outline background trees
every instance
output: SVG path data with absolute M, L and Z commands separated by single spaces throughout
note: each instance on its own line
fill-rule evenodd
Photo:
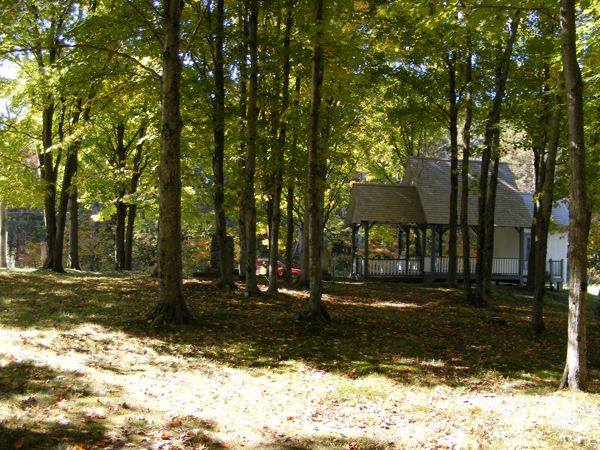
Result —
M 288 269 L 304 260 L 304 276 L 315 290 L 330 247 L 342 252 L 350 239 L 340 220 L 352 181 L 398 182 L 407 156 L 451 157 L 453 162 L 448 198 L 451 220 L 446 251 L 454 268 L 457 256 L 472 254 L 466 223 L 459 232 L 458 198 L 474 194 L 465 178 L 459 183 L 458 160 L 483 159 L 482 171 L 475 183 L 481 190 L 477 303 L 486 303 L 493 229 L 494 175 L 500 161 L 510 162 L 517 151 L 525 174 L 534 180 L 536 208 L 530 272 L 538 280 L 532 324 L 536 332 L 543 329 L 542 311 L 544 243 L 551 201 L 565 196 L 572 179 L 565 156 L 566 130 L 559 112 L 564 98 L 558 61 L 559 12 L 554 2 L 447 2 L 337 1 L 321 5 L 313 0 L 164 2 L 163 6 L 136 0 L 128 0 L 126 9 L 108 1 L 71 0 L 66 2 L 24 1 L 8 6 L 1 19 L 1 56 L 18 66 L 18 80 L 1 82 L 8 108 L 3 115 L 0 199 L 8 206 L 43 205 L 46 218 L 46 266 L 60 272 L 66 263 L 77 267 L 77 248 L 86 249 L 87 230 L 80 233 L 84 243 L 77 244 L 79 226 L 106 235 L 113 254 L 104 258 L 118 270 L 136 269 L 136 258 L 150 266 L 167 256 L 161 250 L 172 249 L 168 267 L 176 287 L 181 269 L 199 270 L 214 233 L 221 256 L 217 265 L 222 286 L 233 287 L 228 259 L 229 235 L 234 239 L 238 264 L 248 295 L 257 295 L 256 255 L 270 258 L 269 291 L 277 290 L 277 258 L 285 259 Z M 597 112 L 598 12 L 593 4 L 579 14 L 583 82 L 591 89 L 584 107 L 591 120 L 579 126 L 590 142 L 588 159 L 578 174 L 597 170 Z M 181 92 L 179 101 L 164 91 L 169 72 L 174 75 L 172 88 Z M 166 58 L 167 37 L 182 44 Z M 177 25 L 166 21 L 165 11 L 177 12 Z M 591 210 L 599 191 L 593 182 L 590 186 Z M 81 268 L 101 267 L 87 258 Z M 185 5 L 180 15 L 174 3 Z

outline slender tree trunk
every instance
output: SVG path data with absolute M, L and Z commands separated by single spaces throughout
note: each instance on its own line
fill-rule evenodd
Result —
M 542 333 L 545 329 L 543 314 L 543 309 L 545 286 L 547 244 L 551 214 L 552 210 L 554 178 L 557 152 L 560 138 L 561 106 L 562 98 L 557 93 L 554 97 L 554 107 L 547 125 L 549 138 L 546 147 L 542 184 L 542 197 L 537 210 L 535 244 L 535 262 L 534 266 L 535 272 L 530 274 L 534 281 L 534 295 L 531 322 L 532 328 L 535 333 Z
M 224 206 L 225 195 L 224 190 L 224 172 L 225 136 L 225 93 L 223 53 L 224 41 L 224 0 L 217 0 L 216 5 L 214 43 L 214 71 L 215 93 L 213 104 L 213 126 L 214 148 L 213 162 L 214 186 L 214 201 L 217 243 L 219 254 L 219 268 L 220 276 L 219 285 L 229 291 L 234 288 L 231 256 L 227 242 L 227 231 L 226 216 Z
M 490 289 L 493 252 L 493 228 L 492 236 L 488 236 L 489 222 L 493 223 L 495 212 L 494 205 L 488 205 L 491 195 L 495 195 L 495 189 L 489 189 L 494 176 L 490 171 L 490 165 L 497 151 L 495 147 L 499 139 L 499 132 L 500 114 L 505 92 L 510 60 L 520 21 L 519 13 L 516 13 L 511 22 L 509 35 L 504 49 L 499 57 L 495 77 L 495 90 L 493 102 L 485 124 L 484 146 L 481 163 L 480 187 L 478 201 L 478 227 L 476 279 L 476 291 L 473 302 L 477 306 L 485 306 L 488 302 L 488 296 Z M 491 251 L 491 255 L 487 254 Z
M 286 236 L 285 259 L 285 268 L 284 279 L 288 284 L 292 278 L 293 256 L 294 234 L 293 200 L 294 202 L 294 188 L 292 183 L 287 187 L 286 206 Z
M 561 30 L 561 45 L 564 75 L 567 95 L 570 179 L 569 200 L 570 210 L 568 259 L 569 269 L 569 294 L 568 339 L 565 367 L 560 387 L 575 390 L 585 390 L 587 386 L 586 343 L 586 327 L 585 310 L 587 298 L 587 247 L 589 234 L 590 216 L 587 201 L 586 172 L 584 138 L 583 83 L 576 53 L 576 33 L 575 0 L 561 0 L 560 18 Z
M 303 220 L 301 226 L 301 230 L 300 263 L 301 275 L 298 280 L 298 286 L 303 289 L 309 289 L 310 274 L 309 253 L 310 220 L 308 200 L 308 196 L 305 192 L 304 201 L 304 209 Z
M 7 209 L 6 204 L 4 200 L 0 200 L 0 268 L 7 268 L 7 254 L 8 230 Z
M 258 41 L 257 37 L 258 19 L 258 0 L 250 0 L 249 31 L 250 79 L 248 96 L 247 135 L 244 186 L 244 196 L 246 247 L 246 259 L 244 263 L 246 275 L 245 286 L 245 296 L 256 296 L 259 292 L 256 276 L 256 223 L 255 184 L 255 171 L 257 144 L 257 128 L 258 110 L 257 106 L 258 72 Z
M 288 0 L 286 8 L 286 16 L 283 47 L 283 63 L 281 109 L 278 119 L 278 125 L 279 133 L 277 141 L 277 147 L 274 159 L 275 172 L 274 176 L 273 197 L 273 211 L 270 229 L 270 246 L 269 261 L 270 263 L 268 292 L 272 293 L 277 292 L 278 261 L 281 214 L 281 200 L 283 180 L 283 172 L 287 127 L 287 114 L 289 102 L 290 51 L 291 32 L 293 23 L 292 8 L 293 10 L 293 0 Z
M 158 263 L 158 303 L 148 318 L 154 327 L 167 323 L 184 323 L 190 321 L 191 316 L 182 292 L 183 277 L 182 269 L 181 222 L 181 176 L 180 145 L 182 125 L 180 110 L 180 96 L 181 62 L 179 58 L 180 28 L 181 9 L 184 3 L 179 0 L 163 0 L 163 46 L 162 59 L 163 73 L 161 83 L 161 125 L 160 148 L 159 187 Z
M 467 49 L 465 69 L 465 83 L 466 87 L 465 98 L 465 117 L 462 136 L 463 138 L 463 154 L 461 172 L 462 189 L 461 190 L 461 209 L 460 214 L 462 241 L 463 241 L 463 278 L 464 276 L 463 294 L 465 302 L 470 304 L 472 300 L 470 257 L 471 246 L 470 245 L 470 229 L 468 219 L 469 177 L 469 166 L 471 142 L 471 129 L 473 113 L 472 59 L 472 55 L 470 34 L 467 34 L 466 42 L 467 44 Z
M 239 56 L 240 88 L 240 102 L 239 107 L 240 118 L 239 139 L 240 143 L 239 160 L 239 172 L 240 180 L 238 193 L 239 197 L 239 218 L 238 223 L 239 245 L 239 276 L 240 280 L 245 282 L 246 278 L 247 250 L 246 234 L 245 183 L 246 154 L 247 134 L 247 91 L 248 73 L 247 64 L 249 32 L 247 16 L 249 7 L 248 0 L 239 3 L 240 7 L 239 14 L 241 51 Z
M 457 59 L 456 52 L 453 51 L 447 59 L 447 66 L 449 81 L 449 89 L 448 93 L 449 103 L 449 127 L 451 156 L 450 179 L 449 218 L 449 254 L 448 277 L 447 282 L 450 287 L 456 287 L 457 259 L 457 228 L 458 216 L 457 212 L 458 206 L 458 112 L 456 85 L 456 71 L 455 67 Z
M 124 201 L 126 193 L 126 189 L 123 182 L 120 182 L 119 192 L 116 201 L 116 215 L 115 238 L 114 260 L 115 264 L 115 269 L 120 271 L 125 269 L 125 230 L 127 214 L 127 206 Z M 115 156 L 118 170 L 123 171 L 126 164 L 127 152 L 125 144 L 125 124 L 121 121 L 116 128 L 117 135 L 116 136 Z
M 314 0 L 314 22 L 316 28 L 313 43 L 311 86 L 310 125 L 308 161 L 308 185 L 309 237 L 310 292 L 308 304 L 308 310 L 300 315 L 301 318 L 321 322 L 330 322 L 331 318 L 322 300 L 322 275 L 321 258 L 323 199 L 325 183 L 324 163 L 325 159 L 323 149 L 319 144 L 319 125 L 321 102 L 321 90 L 323 81 L 324 67 L 322 42 L 323 36 L 323 0 Z
M 52 268 L 53 262 L 56 233 L 56 172 L 53 160 L 53 153 L 51 149 L 53 142 L 52 130 L 53 126 L 54 104 L 45 107 L 42 113 L 42 130 L 43 152 L 40 156 L 41 175 L 45 183 L 44 206 L 45 233 L 46 235 L 46 258 L 43 264 L 43 268 Z
M 128 206 L 127 217 L 127 222 L 125 235 L 125 239 L 124 270 L 132 271 L 133 267 L 133 242 L 134 238 L 135 222 L 137 211 L 137 204 L 131 204 Z
M 69 268 L 77 270 L 81 270 L 79 258 L 79 237 L 78 194 L 77 184 L 72 184 L 69 197 Z
M 144 144 L 143 139 L 146 135 L 147 124 L 144 120 L 139 130 L 140 136 L 140 140 L 136 146 L 136 151 L 133 160 L 133 173 L 130 182 L 129 194 L 136 194 L 142 173 L 146 167 L 148 160 L 144 155 Z M 124 255 L 124 269 L 131 271 L 133 266 L 133 244 L 134 238 L 135 222 L 137 211 L 137 206 L 134 202 L 127 204 L 127 221 L 125 230 Z

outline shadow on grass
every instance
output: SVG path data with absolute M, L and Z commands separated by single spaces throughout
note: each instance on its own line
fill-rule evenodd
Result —
M 5 417 L 0 426 L 0 449 L 50 449 L 61 448 L 68 444 L 90 445 L 105 439 L 107 429 L 101 421 L 82 418 L 81 413 L 65 410 L 60 415 L 48 416 L 49 411 L 56 411 L 60 402 L 93 396 L 91 389 L 82 379 L 81 373 L 67 371 L 57 371 L 45 366 L 36 365 L 28 361 L 21 362 L 12 362 L 0 368 L 0 401 L 15 413 Z
M 433 285 L 378 283 L 326 283 L 324 299 L 335 322 L 325 327 L 296 323 L 294 315 L 306 306 L 306 293 L 289 290 L 281 294 L 246 299 L 241 291 L 226 294 L 220 291 L 210 282 L 188 280 L 184 286 L 185 296 L 196 318 L 194 324 L 157 333 L 142 323 L 131 321 L 144 316 L 155 304 L 156 282 L 148 278 L 110 277 L 83 274 L 63 276 L 44 273 L 5 273 L 0 278 L 0 322 L 5 326 L 21 328 L 42 327 L 67 330 L 84 323 L 92 323 L 140 337 L 158 337 L 155 351 L 172 354 L 175 350 L 184 356 L 200 356 L 233 366 L 255 370 L 289 370 L 289 362 L 300 361 L 313 368 L 345 375 L 352 379 L 376 373 L 402 383 L 430 386 L 441 384 L 478 386 L 484 378 L 527 380 L 522 386 L 544 388 L 556 386 L 563 368 L 566 337 L 566 311 L 563 301 L 565 293 L 553 293 L 544 313 L 548 332 L 541 336 L 534 335 L 529 328 L 530 294 L 524 290 L 512 287 L 495 288 L 493 306 L 485 309 L 468 307 L 463 303 L 460 291 Z M 588 331 L 592 379 L 598 380 L 600 338 L 597 323 L 591 321 Z M 491 316 L 500 316 L 506 320 L 506 327 L 487 323 Z

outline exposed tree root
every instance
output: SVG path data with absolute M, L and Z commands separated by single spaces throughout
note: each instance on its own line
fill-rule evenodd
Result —
M 159 303 L 155 308 L 146 318 L 146 322 L 148 322 L 152 328 L 159 328 L 165 325 L 178 324 L 189 324 L 192 320 L 192 316 L 186 305 L 181 303 L 177 304 L 165 303 Z
M 309 309 L 299 312 L 296 317 L 296 320 L 300 322 L 316 323 L 323 324 L 328 324 L 332 322 L 331 317 L 326 309 L 323 307 L 319 309 Z

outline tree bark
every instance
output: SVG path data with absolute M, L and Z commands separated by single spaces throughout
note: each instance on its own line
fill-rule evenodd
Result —
M 53 129 L 54 104 L 53 103 L 44 107 L 42 114 L 42 133 L 43 151 L 39 156 L 41 172 L 41 176 L 45 183 L 44 208 L 45 231 L 46 237 L 46 258 L 43 264 L 43 268 L 52 268 L 53 262 L 56 233 L 56 171 L 54 166 L 52 149 L 53 141 L 52 129 Z
M 223 50 L 224 46 L 224 0 L 217 0 L 215 14 L 214 51 L 214 72 L 215 92 L 213 103 L 213 130 L 214 146 L 213 163 L 214 185 L 214 202 L 217 242 L 219 254 L 219 271 L 220 275 L 219 286 L 227 290 L 232 290 L 235 286 L 233 279 L 231 256 L 227 246 L 227 231 L 226 216 L 224 206 L 225 195 L 224 190 L 224 170 L 225 138 L 225 94 Z
M 77 138 L 73 143 L 68 146 L 66 160 L 64 168 L 63 177 L 56 220 L 55 229 L 56 235 L 55 237 L 52 270 L 56 272 L 64 272 L 63 259 L 66 222 L 67 215 L 72 188 L 72 181 L 77 172 L 78 164 L 78 153 L 82 140 L 81 138 Z M 71 128 L 78 128 L 81 118 L 85 121 L 89 120 L 90 109 L 90 105 L 86 106 L 85 111 L 83 111 L 83 102 L 78 98 L 76 107 L 71 119 Z
M 310 125 L 308 160 L 308 189 L 309 227 L 309 253 L 310 291 L 308 305 L 308 310 L 300 315 L 302 319 L 320 322 L 330 322 L 331 318 L 322 300 L 322 276 L 321 257 L 322 235 L 322 218 L 325 183 L 324 163 L 325 159 L 324 150 L 319 144 L 319 125 L 321 101 L 321 90 L 323 81 L 324 67 L 322 42 L 323 36 L 323 0 L 314 0 L 314 21 L 316 29 L 313 40 L 311 83 Z
M 257 128 L 258 110 L 257 106 L 258 72 L 258 40 L 257 36 L 258 20 L 258 0 L 250 0 L 249 19 L 248 25 L 249 29 L 250 79 L 248 93 L 247 132 L 247 137 L 244 180 L 244 210 L 246 249 L 246 258 L 244 262 L 245 276 L 245 296 L 256 296 L 259 292 L 256 276 L 256 221 L 255 184 L 255 171 L 257 144 Z
M 471 129 L 473 113 L 472 57 L 471 40 L 470 35 L 467 33 L 466 44 L 465 81 L 466 88 L 465 91 L 465 118 L 462 132 L 463 142 L 463 154 L 461 172 L 462 189 L 461 190 L 461 207 L 460 216 L 463 247 L 463 294 L 465 303 L 471 304 L 472 300 L 470 254 L 471 249 L 470 242 L 470 229 L 468 221 L 469 176 L 469 166 L 471 142 Z
M 569 294 L 568 337 L 566 361 L 560 387 L 575 390 L 585 390 L 587 386 L 586 341 L 586 325 L 585 310 L 587 298 L 587 249 L 590 221 L 590 213 L 587 202 L 586 172 L 584 138 L 583 91 L 583 83 L 576 53 L 576 35 L 575 0 L 561 0 L 560 17 L 562 58 L 567 98 L 570 178 L 569 199 L 570 210 L 568 262 L 569 268 Z
M 547 124 L 548 134 L 548 141 L 546 146 L 545 157 L 543 161 L 541 199 L 537 201 L 536 216 L 535 250 L 534 254 L 535 262 L 532 277 L 534 281 L 534 293 L 531 322 L 532 330 L 538 334 L 545 330 L 543 315 L 543 310 L 545 286 L 547 243 L 552 210 L 554 179 L 556 159 L 560 137 L 561 107 L 562 98 L 557 93 L 554 97 L 554 106 Z
M 476 280 L 476 291 L 472 302 L 479 307 L 488 304 L 488 296 L 490 289 L 493 252 L 493 224 L 495 212 L 494 205 L 489 204 L 490 199 L 495 196 L 495 189 L 490 189 L 490 184 L 494 182 L 494 175 L 490 171 L 490 165 L 493 158 L 498 158 L 496 145 L 499 141 L 499 132 L 500 114 L 506 88 L 510 60 L 520 21 L 519 13 L 516 13 L 511 22 L 509 35 L 504 49 L 499 57 L 496 70 L 494 99 L 485 124 L 484 145 L 481 163 L 480 185 L 478 197 L 478 226 Z M 492 223 L 492 231 L 490 236 L 489 229 L 489 223 Z
M 293 23 L 292 14 L 293 4 L 293 0 L 287 0 L 286 15 L 283 48 L 283 63 L 281 108 L 278 118 L 278 127 L 279 131 L 273 163 L 275 171 L 274 176 L 274 182 L 272 200 L 272 214 L 270 230 L 269 263 L 270 263 L 268 292 L 273 293 L 277 292 L 278 261 L 281 214 L 281 200 L 283 180 L 283 172 L 287 126 L 287 114 L 289 102 L 290 51 L 291 32 Z
M 240 87 L 240 94 L 239 115 L 240 119 L 239 130 L 239 140 L 240 144 L 238 164 L 239 174 L 240 179 L 238 192 L 239 198 L 239 218 L 238 223 L 239 245 L 239 279 L 245 283 L 246 277 L 247 251 L 246 235 L 245 184 L 246 153 L 247 135 L 247 93 L 248 71 L 247 64 L 249 31 L 248 28 L 248 0 L 239 3 L 240 10 L 238 14 L 239 18 L 240 46 L 241 49 L 239 57 Z
M 163 0 L 163 42 L 162 63 L 163 71 L 161 83 L 161 123 L 160 146 L 159 189 L 158 271 L 158 304 L 148 317 L 153 327 L 157 327 L 166 323 L 185 323 L 191 321 L 191 314 L 185 301 L 182 290 L 183 283 L 181 233 L 181 176 L 180 145 L 182 125 L 180 110 L 180 96 L 181 62 L 179 56 L 180 32 L 180 20 L 183 3 L 179 0 Z
M 458 206 L 458 112 L 456 85 L 456 69 L 455 67 L 457 59 L 456 52 L 453 51 L 448 57 L 446 63 L 448 72 L 449 86 L 448 94 L 449 102 L 449 126 L 451 157 L 450 172 L 449 224 L 449 254 L 448 277 L 447 282 L 449 287 L 456 287 L 457 259 L 457 228 L 458 216 L 457 212 Z
M 8 230 L 7 209 L 6 204 L 4 200 L 0 200 L 0 268 L 7 268 L 7 254 Z
M 294 221 L 293 212 L 294 190 L 293 184 L 291 184 L 287 187 L 286 204 L 286 235 L 285 258 L 285 266 L 284 279 L 288 284 L 292 279 L 293 256 L 294 234 Z
M 72 184 L 69 199 L 69 268 L 77 270 L 81 270 L 81 267 L 79 257 L 79 237 L 78 194 L 77 184 Z

